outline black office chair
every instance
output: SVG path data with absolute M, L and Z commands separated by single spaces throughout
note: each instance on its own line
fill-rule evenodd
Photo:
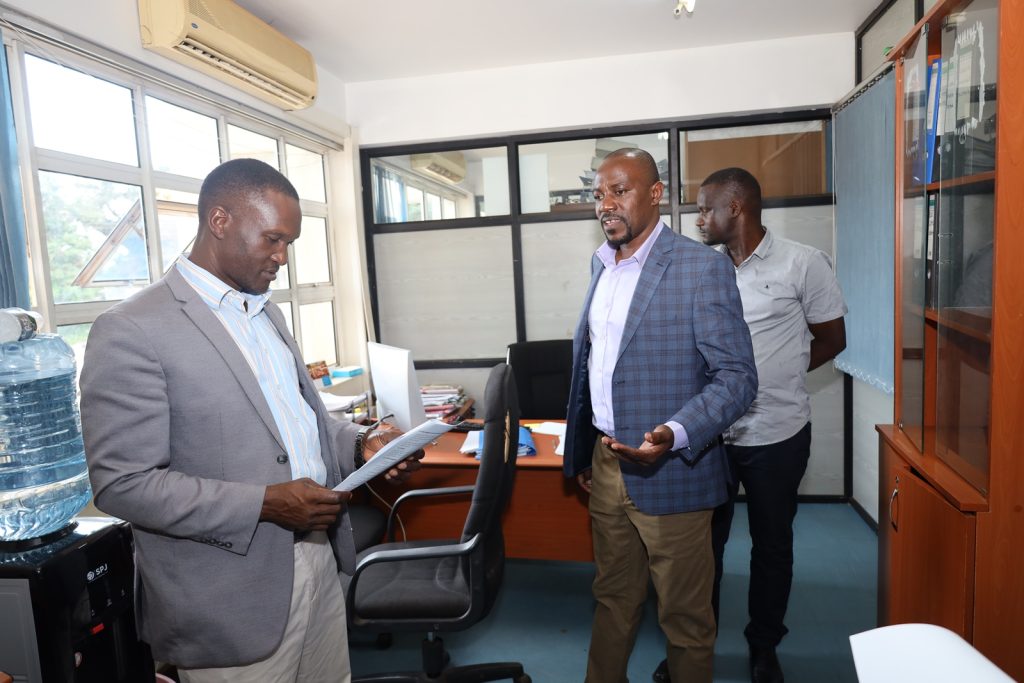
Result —
M 446 668 L 449 657 L 437 632 L 465 630 L 485 618 L 494 604 L 502 582 L 505 554 L 501 518 L 510 498 L 515 474 L 519 423 L 515 384 L 510 368 L 502 362 L 491 371 L 484 394 L 484 446 L 475 485 L 409 491 L 399 497 L 388 519 L 388 543 L 374 546 L 359 554 L 357 565 L 347 590 L 347 606 L 350 630 L 374 633 L 427 631 L 422 647 L 423 671 L 354 677 L 353 683 L 474 683 L 510 679 L 518 683 L 531 683 L 521 664 L 512 662 L 481 664 Z M 472 494 L 472 499 L 461 537 L 452 539 L 394 542 L 393 521 L 401 504 L 407 499 Z
M 381 542 L 384 537 L 387 525 L 387 516 L 382 510 L 367 502 L 348 504 L 348 511 L 353 530 L 354 543 L 356 551 L 358 552 Z
M 555 340 L 518 342 L 508 345 L 507 362 L 512 369 L 518 392 L 518 401 L 521 419 L 566 419 L 572 368 L 572 339 Z

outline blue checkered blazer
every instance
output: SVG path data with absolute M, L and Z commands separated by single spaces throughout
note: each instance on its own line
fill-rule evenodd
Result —
M 728 471 L 719 435 L 748 409 L 757 392 L 757 377 L 749 332 L 745 322 L 732 264 L 725 255 L 664 228 L 659 235 L 642 269 L 627 317 L 612 381 L 612 399 L 617 440 L 639 447 L 645 432 L 672 419 L 685 427 L 691 446 L 667 453 L 659 462 L 647 467 L 619 461 L 630 499 L 646 514 L 666 514 L 708 509 L 725 502 Z M 590 351 L 588 315 L 595 287 L 605 268 L 595 254 L 592 264 L 592 278 L 574 338 L 574 362 L 568 410 L 564 471 L 570 477 L 590 468 L 596 436 L 589 393 L 588 362 Z

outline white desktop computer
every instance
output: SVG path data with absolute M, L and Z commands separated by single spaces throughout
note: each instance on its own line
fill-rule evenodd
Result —
M 371 380 L 378 404 L 378 416 L 393 414 L 389 420 L 404 432 L 425 422 L 426 418 L 410 350 L 368 341 L 368 349 Z

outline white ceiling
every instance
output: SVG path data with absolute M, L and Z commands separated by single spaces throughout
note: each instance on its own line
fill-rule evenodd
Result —
M 669 50 L 807 35 L 855 31 L 881 0 L 698 0 L 693 15 L 672 16 L 675 0 L 432 0 L 236 0 L 240 4 L 310 50 L 320 67 L 347 83 L 587 58 Z M 600 74 L 594 74 L 595 85 L 600 85 Z

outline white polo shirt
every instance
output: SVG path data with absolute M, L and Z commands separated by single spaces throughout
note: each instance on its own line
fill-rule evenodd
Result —
M 831 321 L 845 315 L 847 308 L 827 255 L 815 248 L 789 240 L 775 237 L 768 230 L 753 253 L 735 269 L 746 321 L 751 335 L 759 384 L 756 398 L 746 413 L 724 433 L 726 443 L 744 446 L 765 445 L 779 442 L 794 436 L 810 419 L 810 402 L 805 383 L 812 337 L 807 325 Z

